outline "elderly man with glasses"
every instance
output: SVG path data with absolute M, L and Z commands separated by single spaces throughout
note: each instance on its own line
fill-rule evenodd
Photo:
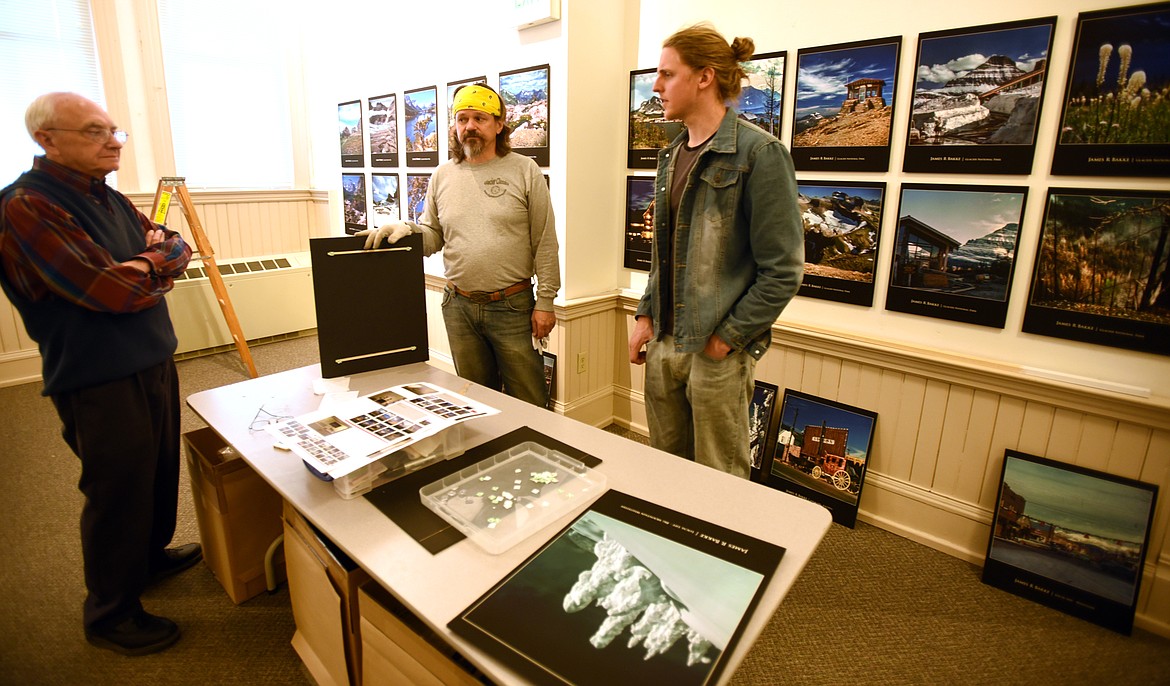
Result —
M 98 104 L 73 93 L 51 93 L 37 98 L 26 111 L 26 128 L 46 154 L 33 159 L 33 168 L 0 192 L 0 285 L 20 314 L 30 337 L 38 343 L 42 359 L 43 394 L 51 398 L 63 424 L 63 438 L 81 462 L 79 488 L 86 498 L 81 513 L 81 542 L 87 595 L 82 613 L 88 642 L 130 656 L 163 650 L 179 638 L 175 622 L 145 612 L 139 597 L 150 584 L 196 564 L 203 554 L 198 544 L 167 548 L 175 531 L 179 473 L 180 404 L 173 356 L 177 342 L 164 298 L 191 258 L 191 249 L 178 234 L 150 221 L 123 195 L 105 184 L 105 176 L 119 168 L 121 150 L 128 137 Z

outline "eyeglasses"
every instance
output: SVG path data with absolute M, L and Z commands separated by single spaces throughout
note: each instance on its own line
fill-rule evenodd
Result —
M 107 143 L 111 137 L 122 145 L 128 140 L 129 133 L 123 130 L 100 128 L 72 129 L 56 128 L 47 128 L 46 131 L 67 131 L 80 133 L 96 143 Z

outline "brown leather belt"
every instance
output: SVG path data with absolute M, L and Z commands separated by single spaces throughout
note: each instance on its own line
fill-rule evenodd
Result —
M 530 280 L 524 280 L 500 290 L 490 292 L 482 291 L 466 291 L 459 288 L 452 282 L 448 280 L 447 285 L 458 295 L 464 297 L 476 303 L 480 304 L 499 301 L 505 298 L 531 288 L 532 284 Z

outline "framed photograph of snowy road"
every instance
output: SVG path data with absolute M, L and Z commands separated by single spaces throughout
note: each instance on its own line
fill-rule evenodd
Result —
M 874 294 L 874 275 L 879 249 L 885 190 L 884 182 L 800 181 L 798 185 L 798 203 L 801 214 L 805 240 L 804 280 L 797 295 L 872 307 Z
M 1047 67 L 1056 17 L 920 34 L 918 46 L 916 76 L 903 168 L 907 172 L 1030 174 L 1033 162 L 1037 127 L 1047 78 Z
M 697 686 L 716 683 L 784 553 L 784 548 L 611 489 L 574 521 L 448 624 L 450 629 L 535 684 L 670 684 L 674 686 Z

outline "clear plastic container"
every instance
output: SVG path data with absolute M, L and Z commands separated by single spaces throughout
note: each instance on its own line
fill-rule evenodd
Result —
M 529 440 L 421 488 L 420 496 L 422 503 L 462 532 L 477 545 L 491 554 L 499 554 L 566 514 L 585 506 L 605 491 L 606 476 L 587 467 L 578 460 Z
M 457 424 L 433 436 L 423 439 L 418 442 L 347 474 L 332 480 L 335 490 L 343 499 L 354 499 L 392 480 L 437 462 L 459 456 L 464 453 L 462 425 Z

